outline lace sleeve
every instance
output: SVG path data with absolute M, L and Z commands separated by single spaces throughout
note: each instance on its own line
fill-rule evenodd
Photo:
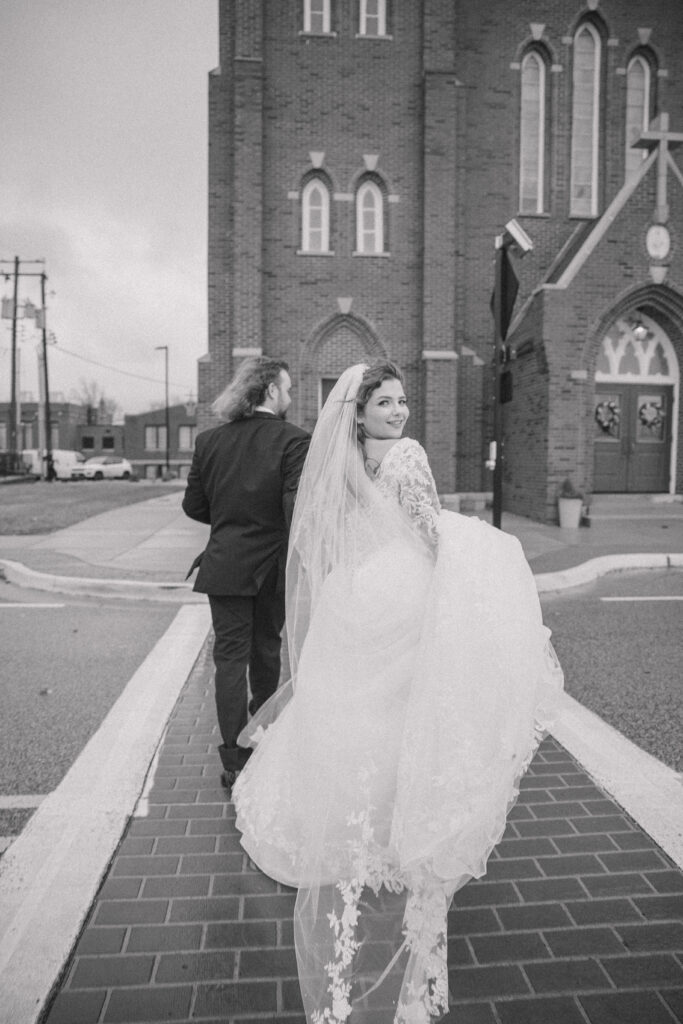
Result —
M 419 443 L 411 439 L 406 439 L 402 444 L 401 474 L 399 480 L 398 496 L 400 505 L 408 514 L 432 549 L 436 551 L 438 544 L 438 521 L 440 510 L 440 505 L 434 479 L 424 450 Z

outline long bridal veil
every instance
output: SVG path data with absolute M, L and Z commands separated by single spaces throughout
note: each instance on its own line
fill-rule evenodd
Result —
M 365 366 L 355 366 L 343 373 L 320 415 L 301 480 L 290 537 L 287 589 L 287 637 L 292 680 L 248 727 L 256 749 L 233 791 L 244 848 L 266 874 L 298 889 L 294 925 L 300 983 L 307 1015 L 312 1024 L 370 1023 L 427 1024 L 448 1010 L 446 914 L 453 895 L 468 879 L 485 873 L 487 856 L 504 831 L 507 813 L 549 716 L 562 675 L 551 654 L 531 573 L 515 540 L 475 520 L 445 512 L 440 515 L 437 561 L 397 504 L 388 501 L 366 475 L 357 445 L 355 399 Z

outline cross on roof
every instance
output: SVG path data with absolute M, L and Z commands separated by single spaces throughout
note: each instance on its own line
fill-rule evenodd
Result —
M 663 224 L 669 220 L 669 209 L 667 201 L 667 170 L 670 166 L 683 185 L 683 175 L 671 156 L 670 151 L 683 143 L 683 133 L 669 131 L 669 113 L 662 113 L 651 122 L 649 127 L 641 132 L 640 136 L 632 146 L 650 151 L 655 148 L 659 148 L 657 163 L 657 197 L 654 221 Z

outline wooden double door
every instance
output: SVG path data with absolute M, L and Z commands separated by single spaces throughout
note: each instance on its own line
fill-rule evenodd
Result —
M 630 493 L 666 492 L 669 488 L 672 423 L 673 385 L 600 383 L 596 385 L 593 415 L 594 439 L 594 479 L 593 488 L 595 492 Z

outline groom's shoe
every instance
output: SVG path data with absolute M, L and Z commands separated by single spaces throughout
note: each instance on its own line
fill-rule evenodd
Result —
M 232 793 L 232 789 L 239 774 L 239 770 L 226 769 L 221 774 L 221 784 L 225 787 L 228 792 L 228 797 L 230 797 Z

